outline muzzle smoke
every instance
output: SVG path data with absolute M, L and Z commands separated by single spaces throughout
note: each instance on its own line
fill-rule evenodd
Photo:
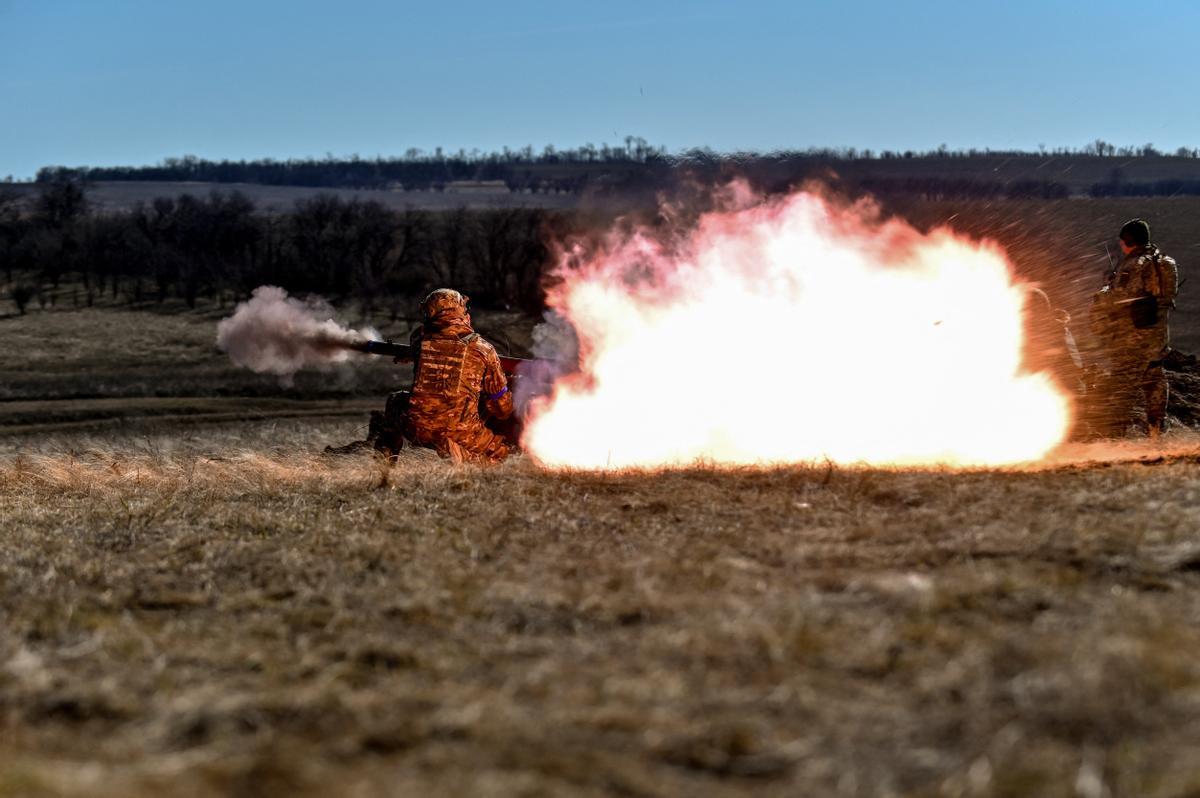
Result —
M 341 325 L 332 318 L 334 311 L 326 302 L 316 299 L 305 301 L 290 297 L 284 289 L 274 286 L 262 286 L 254 290 L 250 300 L 238 304 L 233 315 L 221 321 L 217 329 L 217 345 L 238 365 L 259 373 L 271 374 L 286 378 L 305 368 L 328 369 L 350 360 L 354 354 L 352 346 L 381 337 L 372 329 L 354 330 Z

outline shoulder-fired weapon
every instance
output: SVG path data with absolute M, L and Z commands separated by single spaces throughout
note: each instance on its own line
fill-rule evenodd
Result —
M 415 358 L 415 352 L 413 347 L 407 344 L 385 341 L 371 340 L 358 344 L 351 345 L 351 348 L 365 353 L 388 356 L 392 357 L 401 362 L 412 362 Z M 535 362 L 529 359 L 499 355 L 500 364 L 504 372 L 509 375 L 514 374 L 521 363 Z

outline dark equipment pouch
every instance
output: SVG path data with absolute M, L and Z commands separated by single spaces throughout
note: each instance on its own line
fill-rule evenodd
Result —
M 1152 295 L 1147 295 L 1138 298 L 1129 304 L 1129 310 L 1132 322 L 1136 329 L 1146 329 L 1154 327 L 1158 321 L 1158 299 Z

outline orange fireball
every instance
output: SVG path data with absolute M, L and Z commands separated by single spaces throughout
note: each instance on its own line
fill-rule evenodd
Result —
M 523 445 L 543 467 L 595 469 L 713 464 L 774 464 L 822 460 L 879 465 L 997 465 L 1039 459 L 1064 439 L 1070 424 L 1070 402 L 1048 375 L 1021 372 L 1023 292 L 1004 253 L 995 244 L 966 239 L 945 228 L 923 234 L 898 219 L 881 222 L 871 205 L 840 206 L 814 193 L 800 192 L 783 199 L 704 215 L 683 240 L 668 247 L 645 232 L 612 236 L 606 247 L 577 265 L 560 264 L 550 306 L 573 325 L 580 344 L 580 372 L 560 378 L 549 395 L 533 404 Z

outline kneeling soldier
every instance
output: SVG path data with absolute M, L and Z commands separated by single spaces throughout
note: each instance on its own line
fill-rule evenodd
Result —
M 325 450 L 332 454 L 349 454 L 371 448 L 390 456 L 400 451 L 405 443 L 432 448 L 456 461 L 499 462 L 506 458 L 514 444 L 486 424 L 480 408 L 498 429 L 510 428 L 515 435 L 512 394 L 500 360 L 493 346 L 473 330 L 467 308 L 467 297 L 452 289 L 437 289 L 422 301 L 423 324 L 409 338 L 414 359 L 413 389 L 390 394 L 384 412 L 372 412 L 367 440 Z
M 480 412 L 481 401 L 489 417 L 505 420 L 513 414 L 513 401 L 505 375 L 495 348 L 473 330 L 467 308 L 467 297 L 451 289 L 438 289 L 429 294 L 422 303 L 423 325 L 413 333 L 410 342 L 415 355 L 413 387 L 402 427 L 404 437 L 416 445 L 427 446 L 456 461 L 471 460 L 502 461 L 511 450 L 505 439 L 487 427 Z

